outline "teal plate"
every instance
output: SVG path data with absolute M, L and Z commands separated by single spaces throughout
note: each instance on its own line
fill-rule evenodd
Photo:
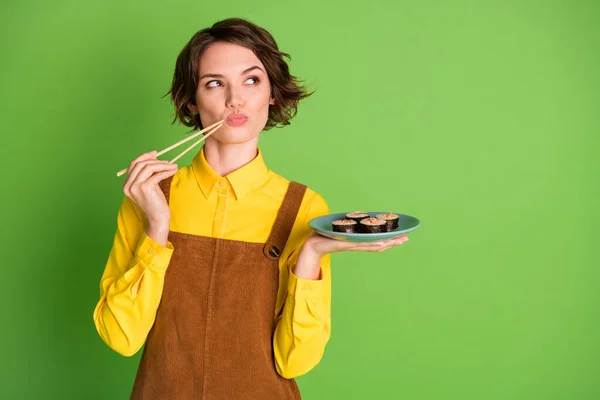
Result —
M 353 242 L 372 242 L 390 239 L 397 237 L 417 229 L 420 225 L 420 221 L 416 218 L 408 215 L 395 213 L 399 216 L 399 226 L 395 231 L 380 233 L 350 233 L 334 232 L 332 228 L 332 222 L 341 219 L 345 219 L 345 213 L 336 213 L 314 218 L 309 222 L 309 226 L 319 234 L 337 240 Z M 374 217 L 378 214 L 382 214 L 384 212 L 369 212 L 370 217 Z

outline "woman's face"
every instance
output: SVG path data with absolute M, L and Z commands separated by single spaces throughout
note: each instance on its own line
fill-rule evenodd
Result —
M 197 106 L 189 105 L 190 110 L 199 113 L 203 126 L 208 126 L 220 120 L 225 119 L 223 126 L 210 137 L 226 144 L 237 144 L 246 143 L 258 137 L 268 121 L 269 105 L 275 103 L 271 98 L 270 83 L 264 66 L 251 49 L 242 46 L 225 42 L 218 42 L 206 49 L 200 58 L 199 67 L 199 82 L 195 97 Z

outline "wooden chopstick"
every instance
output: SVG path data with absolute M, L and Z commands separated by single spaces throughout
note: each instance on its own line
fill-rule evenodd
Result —
M 213 128 L 212 131 L 208 132 L 201 138 L 186 149 L 173 159 L 169 163 L 173 163 L 176 161 L 184 155 L 193 148 L 199 144 L 216 131 L 222 126 L 222 122 L 221 124 Z
M 157 157 L 186 142 L 191 140 L 200 135 L 206 133 L 203 137 L 185 150 L 172 160 L 169 163 L 173 163 L 194 147 L 199 144 L 203 141 L 209 136 L 221 127 L 225 120 L 221 120 L 207 127 L 202 130 L 197 132 L 166 148 L 157 153 L 156 157 Z M 117 172 L 118 178 L 128 172 L 128 167 Z

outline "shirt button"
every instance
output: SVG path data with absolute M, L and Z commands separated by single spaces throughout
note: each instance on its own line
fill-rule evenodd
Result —
M 302 289 L 306 291 L 310 289 L 308 285 L 304 285 Z
M 156 249 L 152 247 L 153 248 L 149 248 L 148 253 L 150 254 L 154 254 L 156 251 Z
M 222 188 L 226 186 L 226 185 L 225 181 L 221 180 L 220 180 L 218 184 L 220 188 L 221 187 Z

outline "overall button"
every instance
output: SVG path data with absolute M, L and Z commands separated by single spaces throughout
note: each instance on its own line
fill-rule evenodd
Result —
M 274 257 L 279 257 L 280 255 L 280 251 L 276 246 L 272 246 L 269 251 L 269 254 Z

